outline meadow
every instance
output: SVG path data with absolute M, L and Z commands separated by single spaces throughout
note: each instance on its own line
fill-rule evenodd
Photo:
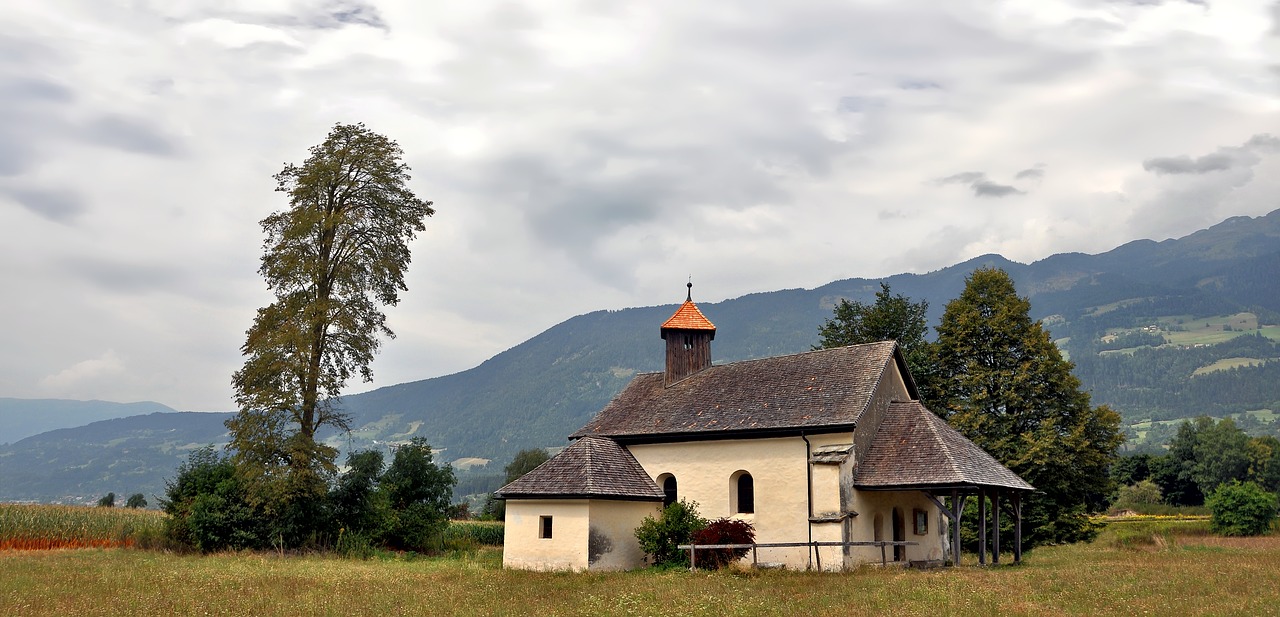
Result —
M 485 547 L 434 557 L 396 557 L 354 560 L 322 555 L 224 554 L 201 556 L 132 549 L 0 551 L 0 614 L 42 615 L 83 614 L 272 615 L 796 615 L 878 611 L 898 615 L 1273 615 L 1280 606 L 1280 536 L 1236 540 L 1210 536 L 1205 521 L 1141 517 L 1114 523 L 1092 544 L 1040 548 L 1027 554 L 1023 564 L 922 571 L 868 566 L 848 573 L 765 571 L 650 571 L 590 574 L 502 571 L 500 548 Z

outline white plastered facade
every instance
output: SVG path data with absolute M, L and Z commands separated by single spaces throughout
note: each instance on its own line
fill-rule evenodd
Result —
M 633 569 L 644 565 L 644 556 L 633 533 L 646 516 L 658 516 L 661 504 L 656 502 L 597 499 L 512 499 L 507 502 L 504 536 L 503 565 L 507 568 L 538 570 L 600 571 Z M 549 538 L 544 526 L 547 517 L 550 521 Z

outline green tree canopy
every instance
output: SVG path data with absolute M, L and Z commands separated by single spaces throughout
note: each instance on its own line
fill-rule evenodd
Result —
M 1211 511 L 1210 528 L 1214 533 L 1229 536 L 1252 536 L 1265 534 L 1269 531 L 1276 517 L 1278 501 L 1276 495 L 1266 491 L 1253 482 L 1241 482 L 1233 480 L 1217 487 L 1206 499 L 1206 505 Z
M 550 456 L 544 448 L 534 448 L 519 451 L 508 465 L 503 468 L 506 475 L 505 483 L 509 483 L 514 481 L 548 460 Z
M 383 473 L 384 463 L 382 452 L 366 450 L 350 453 L 347 458 L 347 471 L 339 477 L 330 495 L 330 500 L 336 521 L 346 533 L 361 534 L 370 541 L 379 541 L 385 532 L 389 515 L 389 507 L 385 493 L 379 491 L 379 479 Z
M 1172 505 L 1199 505 L 1220 486 L 1235 481 L 1252 481 L 1267 490 L 1280 490 L 1280 440 L 1270 436 L 1250 437 L 1229 417 L 1216 422 L 1212 418 L 1203 416 L 1181 423 L 1174 438 L 1170 440 L 1168 452 L 1153 469 L 1152 474 L 1155 481 L 1161 485 L 1167 502 Z
M 134 509 L 145 508 L 148 504 L 148 503 L 143 493 L 136 493 L 127 498 L 126 507 Z
M 926 339 L 928 302 L 924 301 L 914 302 L 902 294 L 892 294 L 889 284 L 882 282 L 873 304 L 841 299 L 834 308 L 833 316 L 819 327 L 820 342 L 814 349 L 822 349 L 889 340 L 896 340 L 903 350 L 910 370 L 925 405 L 930 406 L 937 400 L 932 391 L 933 369 L 930 346 Z
M 346 429 L 346 418 L 332 404 L 352 375 L 371 381 L 370 363 L 380 344 L 379 336 L 393 337 L 381 307 L 398 304 L 399 292 L 405 290 L 404 273 L 410 261 L 409 241 L 425 229 L 424 219 L 432 214 L 431 202 L 420 199 L 408 188 L 409 172 L 397 143 L 358 124 L 337 124 L 300 167 L 289 163 L 275 176 L 278 191 L 288 195 L 289 207 L 260 221 L 266 236 L 260 271 L 276 300 L 258 311 L 242 349 L 246 363 L 232 378 L 239 413 L 226 423 L 232 434 L 233 461 L 255 501 L 280 514 L 295 502 L 314 503 L 322 499 L 335 469 L 336 450 L 316 440 L 316 432 L 324 426 Z
M 1119 429 L 1120 416 L 1106 406 L 1092 407 L 1088 396 L 1041 324 L 1029 317 L 1030 302 L 1017 294 L 1012 280 L 1003 270 L 983 268 L 971 273 L 960 296 L 947 304 L 937 332 L 936 353 L 938 373 L 936 387 L 942 403 L 934 409 L 953 426 L 1039 490 L 1024 502 L 1024 516 L 1030 529 L 1023 539 L 1030 546 L 1052 542 L 1071 542 L 1089 539 L 1097 532 L 1086 515 L 1103 507 L 1113 487 L 1108 471 L 1124 438 Z
M 447 514 L 450 508 L 452 491 L 456 481 L 451 465 L 435 465 L 431 448 L 423 438 L 414 438 L 411 442 L 398 448 L 390 465 L 380 479 L 381 490 L 385 492 L 393 518 L 388 536 L 394 545 L 405 549 L 422 550 L 431 546 L 448 525 Z

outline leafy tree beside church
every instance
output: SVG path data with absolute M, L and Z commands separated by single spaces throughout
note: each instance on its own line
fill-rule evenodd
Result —
M 889 340 L 896 340 L 902 349 L 922 400 L 929 407 L 934 399 L 932 379 L 933 369 L 930 343 L 926 340 L 928 301 L 915 302 L 901 294 L 892 294 L 889 284 L 881 282 L 881 290 L 877 292 L 875 302 L 870 305 L 856 300 L 841 299 L 834 308 L 833 316 L 819 327 L 820 343 L 813 349 L 822 349 Z
M 946 305 L 935 345 L 936 390 L 940 403 L 931 407 L 953 426 L 1039 490 L 1024 501 L 1024 516 L 1029 529 L 1023 539 L 1030 545 L 1090 540 L 1098 531 L 1086 515 L 1103 508 L 1114 487 L 1108 471 L 1123 440 L 1118 413 L 1105 406 L 1095 407 L 1041 323 L 1029 318 L 1030 302 L 1017 294 L 1011 278 L 1003 270 L 982 268 L 971 273 L 960 296 Z

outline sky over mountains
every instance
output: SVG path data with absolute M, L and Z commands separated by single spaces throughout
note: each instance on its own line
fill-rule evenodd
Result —
M 159 401 L 179 409 L 230 410 L 230 376 L 255 309 L 271 300 L 256 272 L 262 237 L 256 221 L 286 204 L 270 179 L 286 161 L 299 163 L 335 122 L 362 122 L 402 144 L 420 196 L 434 201 L 437 213 L 416 243 L 403 302 L 389 313 L 398 334 L 375 363 L 376 384 L 352 384 L 352 391 L 463 370 L 571 316 L 596 309 L 678 302 L 692 274 L 695 300 L 713 301 L 757 291 L 936 269 L 988 252 L 1026 262 L 1064 251 L 1100 252 L 1133 239 L 1181 236 L 1231 216 L 1257 216 L 1280 205 L 1280 1 L 1036 0 L 1002 2 L 464 3 L 313 1 L 50 0 L 9 5 L 0 26 L 0 277 L 6 300 L 0 303 L 0 396 Z

